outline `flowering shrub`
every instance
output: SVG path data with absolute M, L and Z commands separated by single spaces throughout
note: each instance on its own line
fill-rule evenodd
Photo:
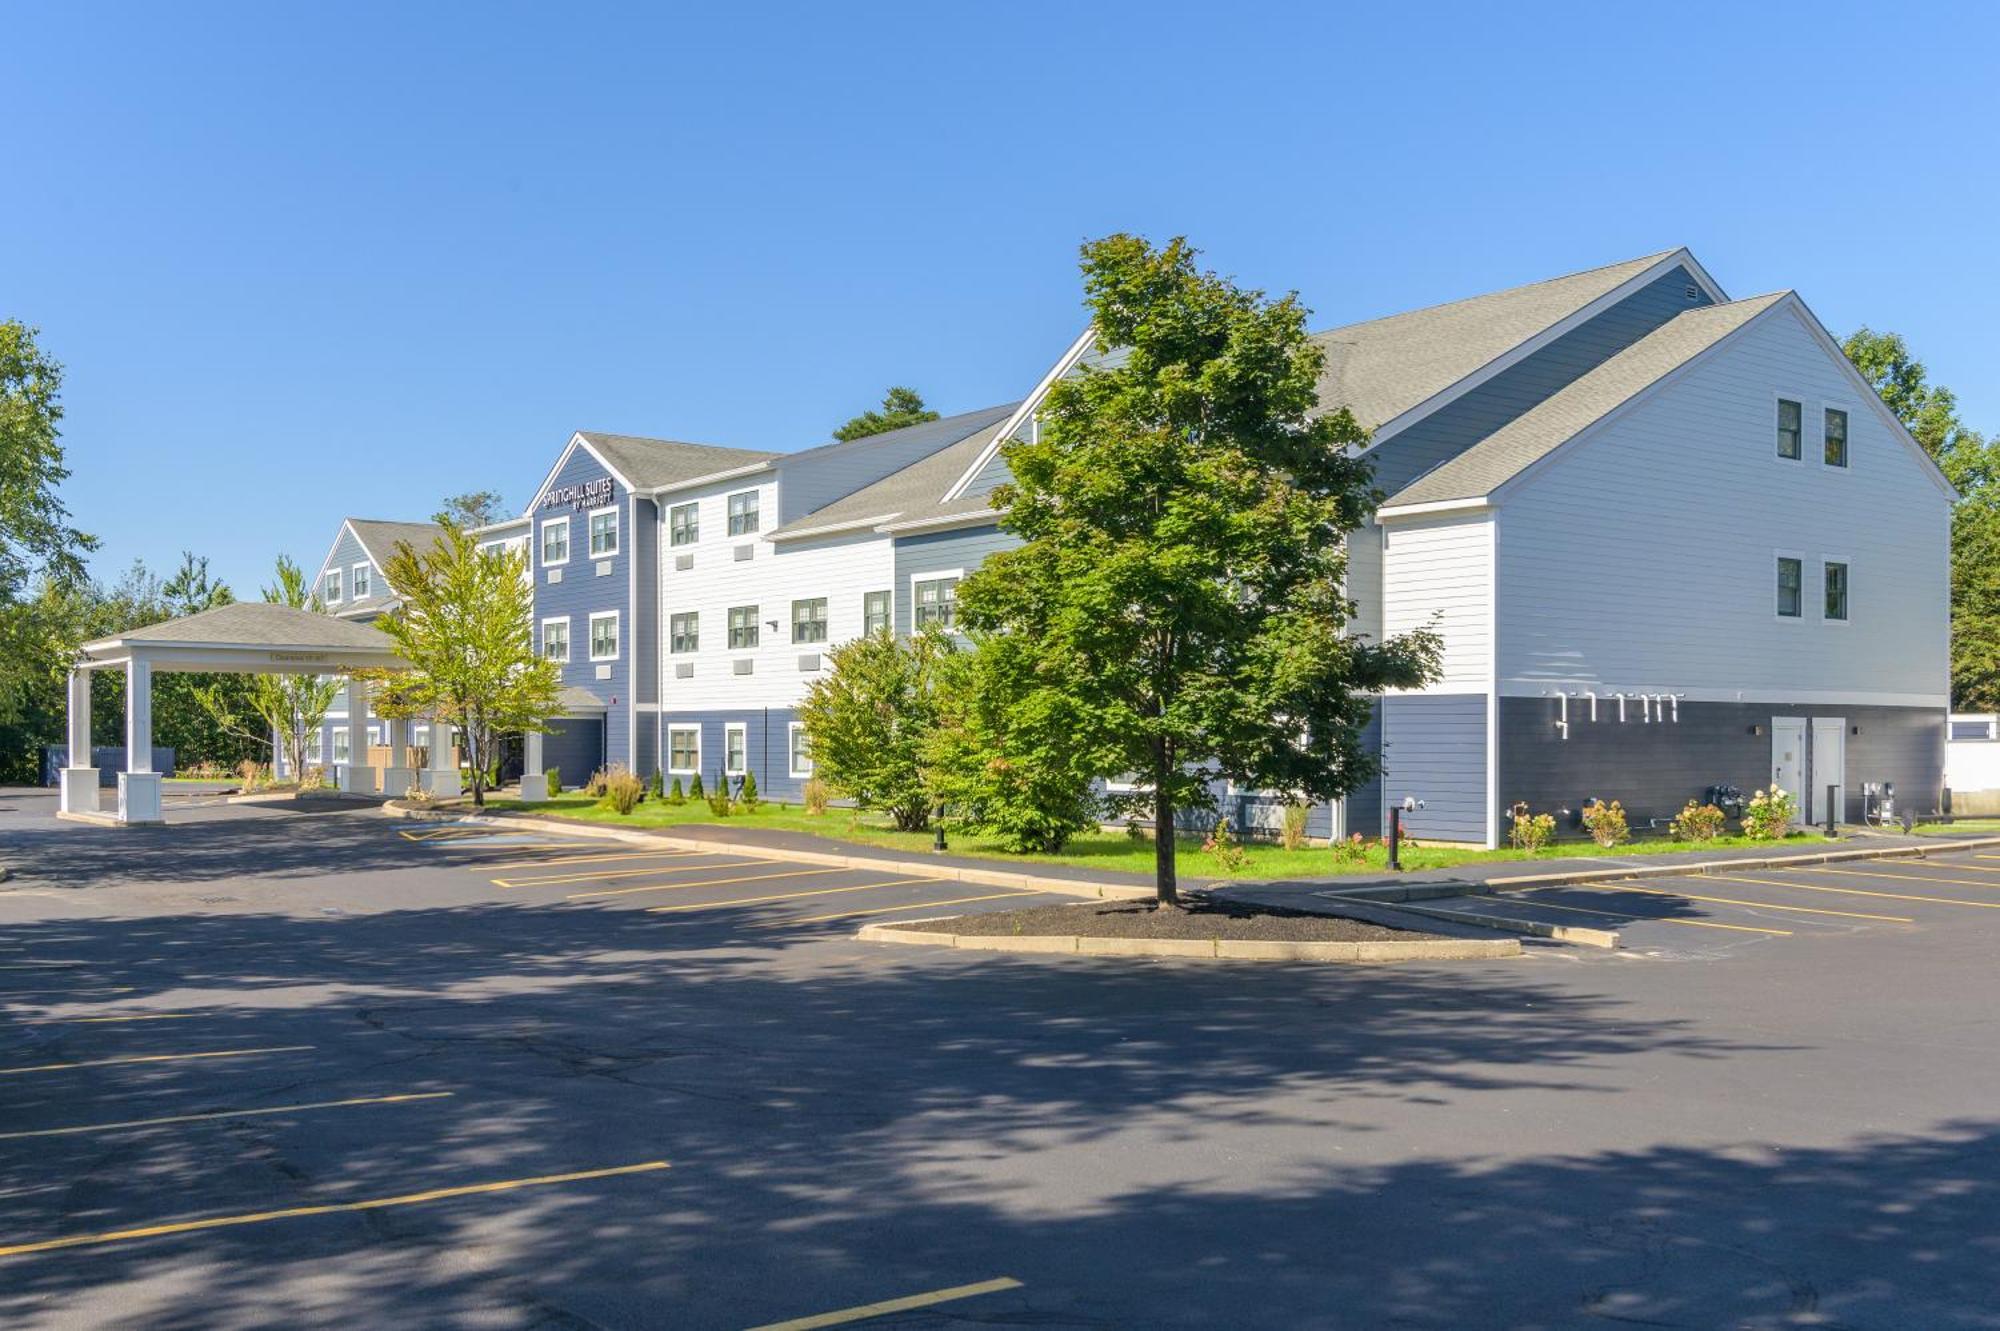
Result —
M 1757 840 L 1780 839 L 1787 835 L 1796 816 L 1797 806 L 1795 796 L 1774 785 L 1769 791 L 1759 790 L 1753 794 L 1745 809 L 1742 819 L 1743 832 L 1746 837 Z
M 1510 840 L 1513 847 L 1531 854 L 1539 851 L 1554 837 L 1555 821 L 1553 814 L 1533 814 L 1524 801 L 1510 808 L 1511 831 Z
M 1225 871 L 1234 871 L 1242 867 L 1245 861 L 1245 852 L 1232 833 L 1227 816 L 1219 817 L 1202 846 L 1203 851 L 1212 856 Z
M 1630 839 L 1628 820 L 1620 802 L 1616 800 L 1606 803 L 1601 800 L 1594 800 L 1584 806 L 1581 816 L 1583 824 L 1598 846 L 1608 848 L 1622 843 Z
M 1370 843 L 1364 835 L 1358 832 L 1343 840 L 1333 842 L 1333 848 L 1337 859 L 1343 863 L 1358 864 L 1366 861 Z
M 1702 804 L 1691 799 L 1681 812 L 1671 821 L 1670 828 L 1673 838 L 1678 841 L 1703 842 L 1712 840 L 1721 835 L 1725 824 L 1725 813 L 1714 804 Z

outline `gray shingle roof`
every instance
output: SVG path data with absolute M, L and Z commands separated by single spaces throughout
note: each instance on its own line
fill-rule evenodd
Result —
M 908 521 L 918 518 L 979 511 L 989 506 L 986 497 L 945 502 L 943 496 L 965 472 L 1017 407 L 1015 403 L 946 418 L 906 430 L 931 432 L 942 446 L 920 460 L 772 532 L 774 540 L 828 527 L 893 520 Z
M 99 642 L 178 643 L 312 649 L 349 649 L 380 652 L 393 651 L 392 641 L 378 629 L 322 614 L 264 602 L 239 602 L 113 635 Z
M 1383 507 L 1483 498 L 1675 370 L 1738 331 L 1791 293 L 1782 292 L 1685 311 L 1469 448 L 1420 477 L 1385 502 Z
M 578 430 L 578 435 L 623 477 L 640 489 L 677 484 L 775 458 L 778 453 L 645 437 Z
M 421 554 L 442 537 L 443 529 L 436 524 L 424 522 L 407 522 L 350 518 L 346 520 L 379 572 L 393 556 L 398 541 L 406 542 Z M 371 599 L 382 596 L 386 592 L 376 592 Z
M 1666 251 L 1617 264 L 1313 334 L 1328 352 L 1319 386 L 1320 402 L 1330 410 L 1346 405 L 1365 428 L 1375 429 L 1447 388 L 1679 251 Z

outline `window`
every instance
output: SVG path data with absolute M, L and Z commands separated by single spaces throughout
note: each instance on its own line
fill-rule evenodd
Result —
M 888 630 L 891 624 L 892 602 L 892 593 L 888 591 L 867 592 L 864 596 L 863 615 L 864 619 L 863 632 L 870 635 Z
M 541 563 L 545 566 L 566 564 L 569 559 L 569 519 L 565 517 L 546 521 L 542 525 Z
M 752 490 L 729 496 L 727 500 L 728 534 L 734 536 L 754 533 L 759 530 L 759 493 Z
M 342 575 L 340 569 L 332 569 L 325 572 L 323 583 L 323 600 L 329 604 L 338 603 L 342 598 Z
M 541 655 L 546 659 L 566 664 L 570 659 L 570 620 L 566 617 L 542 621 L 541 633 Z
M 1796 460 L 1802 458 L 1802 407 L 1799 402 L 1780 398 L 1777 404 L 1777 451 L 1780 458 Z
M 697 543 L 699 536 L 699 505 L 691 502 L 674 506 L 669 511 L 670 545 L 675 547 Z
M 700 733 L 697 726 L 668 726 L 668 764 L 670 773 L 689 774 L 698 772 L 700 765 Z
M 1780 556 L 1777 560 L 1777 612 L 1780 617 L 1799 618 L 1802 614 L 1802 559 Z
M 595 661 L 616 659 L 619 653 L 619 617 L 617 611 L 592 614 L 589 618 L 589 632 L 590 658 Z
M 725 725 L 725 772 L 730 775 L 741 775 L 747 770 L 747 727 L 741 724 Z
M 1849 572 L 1847 563 L 1828 561 L 1823 567 L 1824 603 L 1824 616 L 1827 620 L 1844 621 L 1848 619 Z
M 699 646 L 698 612 L 689 612 L 670 615 L 670 653 L 688 653 L 697 651 Z
M 758 606 L 732 607 L 728 612 L 728 647 L 732 650 L 755 648 L 759 645 Z
M 350 573 L 350 584 L 353 599 L 358 600 L 371 596 L 371 567 L 366 562 L 352 566 Z
M 807 734 L 802 723 L 792 722 L 789 728 L 789 752 L 790 772 L 793 777 L 810 777 L 814 771 Z
M 798 599 L 792 602 L 792 642 L 797 643 L 817 643 L 827 641 L 827 598 Z
M 618 514 L 615 508 L 590 512 L 588 520 L 589 548 L 592 558 L 614 556 L 618 550 Z
M 350 732 L 344 724 L 332 730 L 332 762 L 336 764 L 348 764 L 351 760 Z
M 1848 413 L 1843 410 L 1828 408 L 1824 412 L 1824 461 L 1826 465 L 1845 468 L 1848 464 Z
M 956 588 L 960 580 L 957 575 L 914 582 L 914 619 L 917 629 L 933 623 L 949 628 L 955 623 Z
M 369 722 L 367 726 L 367 742 L 372 747 L 383 747 L 386 743 L 385 730 L 380 722 Z

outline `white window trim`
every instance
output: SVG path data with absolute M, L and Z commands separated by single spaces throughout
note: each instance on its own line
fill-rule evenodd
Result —
M 1803 554 L 1795 550 L 1783 549 L 1774 549 L 1772 553 L 1773 561 L 1769 568 L 1773 576 L 1770 592 L 1772 599 L 1770 605 L 1772 618 L 1779 624 L 1796 625 L 1807 623 L 1809 617 L 1804 614 L 1805 597 L 1808 585 L 1806 575 L 1810 562 Z M 1796 616 L 1784 615 L 1778 611 L 1777 593 L 1778 562 L 1781 558 L 1798 560 L 1800 567 L 1800 614 Z
M 699 725 L 680 725 L 670 724 L 667 728 L 667 750 L 665 757 L 669 774 L 674 775 L 694 775 L 700 772 L 702 757 L 701 729 Z M 673 741 L 676 734 L 692 734 L 694 738 L 693 750 L 694 754 L 693 767 L 676 767 L 672 766 L 674 746 Z
M 622 637 L 621 612 L 617 610 L 592 612 L 588 616 L 587 648 L 589 661 L 595 662 L 619 660 L 622 649 Z M 614 623 L 614 651 L 608 655 L 599 655 L 596 650 L 596 635 L 594 630 L 597 623 L 608 619 Z
M 864 635 L 872 631 L 869 627 L 868 603 L 870 598 L 876 596 L 886 597 L 887 605 L 884 627 L 893 633 L 894 628 L 895 597 L 893 587 L 885 589 L 878 589 L 863 592 L 861 624 Z M 912 595 L 914 615 L 914 589 Z
M 761 488 L 753 487 L 746 490 L 735 492 L 724 496 L 724 529 L 731 540 L 760 535 L 761 531 Z M 753 514 L 757 523 L 747 531 L 741 532 L 734 531 L 732 519 L 735 515 L 730 512 L 730 501 L 748 495 L 756 502 Z
M 1851 474 L 1855 469 L 1855 423 L 1860 412 L 1854 405 L 1842 400 L 1833 400 L 1817 403 L 1821 419 L 1818 460 L 1821 470 L 1842 474 Z M 1847 419 L 1846 460 L 1842 465 L 1829 464 L 1825 460 L 1826 413 L 1830 410 L 1843 413 Z
M 739 653 L 759 651 L 763 649 L 762 634 L 762 607 L 760 603 L 752 605 L 738 605 L 725 607 L 723 641 L 726 651 Z M 746 646 L 737 646 L 731 640 L 732 626 L 730 622 L 732 612 L 746 609 L 752 611 L 749 624 L 757 640 Z
M 689 501 L 685 503 L 669 505 L 665 508 L 667 537 L 666 545 L 669 550 L 686 548 L 698 545 L 700 539 L 701 517 L 699 501 Z M 694 509 L 695 529 L 693 538 L 684 542 L 674 542 L 673 516 L 675 511 L 684 508 Z
M 373 597 L 373 565 L 368 561 L 362 561 L 349 566 L 348 577 L 348 586 L 352 591 L 351 599 L 358 600 Z M 369 584 L 366 592 L 359 590 L 359 584 L 354 575 L 358 572 L 366 574 L 365 581 Z
M 917 616 L 918 607 L 916 589 L 918 583 L 956 579 L 961 585 L 965 577 L 963 568 L 951 570 L 934 570 L 912 573 L 909 577 L 909 586 L 911 613 L 910 633 L 914 635 L 921 628 Z M 954 613 L 953 622 L 947 626 L 952 632 L 957 632 L 954 594 Z M 892 603 L 891 612 L 892 629 L 894 608 Z
M 824 596 L 794 597 L 791 607 L 790 644 L 825 645 L 831 641 L 831 598 Z M 817 621 L 822 631 L 818 639 L 803 639 L 798 636 L 799 621 L 797 611 L 799 602 L 820 602 L 825 611 L 825 617 Z
M 746 723 L 727 723 L 724 727 L 724 767 L 725 775 L 738 776 L 745 774 L 749 769 L 749 753 Z M 730 746 L 729 739 L 731 735 L 741 736 L 743 760 L 741 766 L 730 766 Z
M 1805 463 L 1806 434 L 1805 423 L 1810 417 L 1814 404 L 1813 398 L 1806 394 L 1780 389 L 1773 391 L 1767 425 L 1772 432 L 1766 439 L 1766 445 L 1772 450 L 1768 457 L 1774 462 L 1782 466 Z M 1800 410 L 1800 455 L 1796 458 L 1788 458 L 1776 453 L 1779 404 L 1782 400 L 1798 403 Z
M 586 515 L 586 540 L 587 546 L 591 539 L 591 522 L 597 517 L 608 513 L 613 518 L 612 533 L 612 549 L 605 551 L 587 550 L 588 557 L 594 560 L 612 558 L 620 552 L 621 542 L 621 528 L 618 515 L 618 505 L 613 505 L 591 510 Z
M 698 654 L 700 633 L 699 610 L 681 612 L 669 612 L 667 619 L 667 655 L 672 656 Z M 674 646 L 676 634 L 673 621 L 683 617 L 691 617 L 695 619 L 695 635 L 697 640 L 696 647 L 689 649 L 679 649 Z
M 322 571 L 320 597 L 325 605 L 340 604 L 343 600 L 343 570 L 337 567 Z M 330 577 L 335 587 L 330 594 L 327 590 L 327 584 Z
M 1844 553 L 1823 553 L 1820 558 L 1820 594 L 1818 602 L 1818 619 L 1825 625 L 1843 630 L 1853 623 L 1855 610 L 1854 591 L 1854 560 Z M 1846 570 L 1847 581 L 1846 592 L 1846 603 L 1847 617 L 1843 619 L 1832 619 L 1825 614 L 1826 568 L 1827 564 L 1841 564 Z
M 569 516 L 542 520 L 537 531 L 538 539 L 536 550 L 537 558 L 542 568 L 563 566 L 570 562 L 573 555 L 573 544 Z M 546 534 L 549 529 L 557 526 L 562 527 L 564 532 L 564 558 L 550 561 L 546 558 L 547 542 Z
M 346 726 L 333 728 L 330 734 L 330 745 L 328 750 L 331 762 L 336 765 L 353 765 L 351 746 L 351 733 Z M 342 748 L 348 748 L 347 756 L 342 755 Z
M 797 756 L 799 752 L 798 740 L 805 728 L 802 722 L 790 722 L 788 728 L 788 768 L 791 776 L 795 778 L 811 778 L 814 774 L 814 763 L 809 755 L 805 760 L 805 765 L 802 769 L 798 764 Z
M 559 660 L 546 655 L 547 638 L 546 633 L 547 627 L 553 624 L 560 624 L 565 628 L 564 641 L 565 653 L 559 663 L 568 664 L 573 656 L 573 636 L 570 632 L 572 616 L 564 615 L 560 616 L 545 617 L 540 620 L 541 632 L 537 642 L 538 654 L 549 660 Z

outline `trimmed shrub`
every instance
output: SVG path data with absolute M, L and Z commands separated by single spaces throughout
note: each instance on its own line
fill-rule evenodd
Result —
M 559 768 L 552 767 L 545 770 L 544 774 L 546 782 L 548 795 L 553 798 L 563 792 Z
M 1671 822 L 1670 830 L 1675 841 L 1708 842 L 1720 836 L 1724 830 L 1726 817 L 1723 811 L 1714 804 L 1702 804 L 1692 799 Z
M 816 776 L 805 781 L 802 791 L 805 812 L 812 816 L 823 816 L 827 811 L 829 800 L 829 791 L 825 782 Z
M 1307 826 L 1311 807 L 1303 802 L 1293 801 L 1286 804 L 1283 811 L 1283 822 L 1280 834 L 1281 843 L 1286 850 L 1297 850 L 1304 846 L 1307 838 Z
M 662 770 L 656 768 L 649 781 L 649 793 L 653 799 L 660 800 L 665 797 L 664 774 Z
M 738 800 L 746 809 L 754 810 L 760 805 L 760 798 L 753 770 L 746 769 L 738 787 Z
M 687 797 L 684 792 L 680 779 L 676 777 L 672 782 L 665 801 L 672 805 L 679 806 L 686 803 Z
M 1534 814 L 1526 803 L 1518 803 L 1510 809 L 1511 830 L 1510 841 L 1514 848 L 1531 854 L 1537 853 L 1553 839 L 1556 821 L 1552 814 Z
M 707 797 L 700 774 L 697 772 L 692 775 L 687 793 L 687 798 L 696 801 L 705 801 Z
M 1583 824 L 1597 845 L 1609 849 L 1630 839 L 1628 820 L 1620 802 L 1616 800 L 1606 803 L 1601 800 L 1594 800 L 1584 806 L 1581 815 Z

